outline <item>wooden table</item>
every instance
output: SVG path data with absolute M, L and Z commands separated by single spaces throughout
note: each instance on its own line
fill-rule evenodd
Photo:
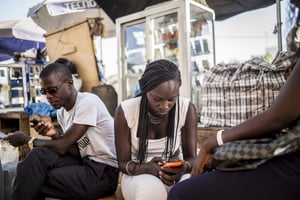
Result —
M 7 134 L 18 130 L 22 131 L 28 134 L 30 133 L 29 120 L 29 116 L 27 115 L 22 111 L 11 111 L 13 112 L 0 113 L 0 131 Z M 19 160 L 23 160 L 29 151 L 29 149 L 28 145 L 23 145 L 19 147 Z
M 0 130 L 5 133 L 13 132 L 14 131 L 19 130 L 29 134 L 29 116 L 27 115 L 23 112 L 7 112 L 5 113 L 0 113 Z

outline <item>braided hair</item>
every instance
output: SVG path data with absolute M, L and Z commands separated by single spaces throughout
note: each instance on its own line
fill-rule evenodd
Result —
M 181 77 L 180 72 L 176 64 L 168 60 L 162 59 L 157 60 L 147 64 L 144 72 L 139 82 L 141 92 L 137 95 L 141 97 L 140 112 L 137 133 L 137 137 L 139 137 L 139 146 L 137 158 L 140 164 L 144 161 L 146 157 L 148 144 L 148 123 L 142 123 L 149 121 L 147 113 L 149 110 L 149 106 L 146 94 L 155 88 L 162 83 L 171 80 L 176 80 L 179 82 L 179 86 L 181 86 Z M 174 138 L 175 138 L 173 133 L 177 134 L 178 124 L 178 116 L 177 121 L 176 131 L 174 131 L 175 115 L 176 107 L 179 111 L 178 97 L 177 102 L 170 111 L 168 116 L 167 135 L 167 143 L 163 155 L 168 161 L 173 153 L 173 149 L 176 142 L 174 142 Z

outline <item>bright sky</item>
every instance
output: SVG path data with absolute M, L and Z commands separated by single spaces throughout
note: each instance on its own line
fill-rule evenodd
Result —
M 243 61 L 250 59 L 252 55 L 253 56 L 262 55 L 266 54 L 266 48 L 275 48 L 276 52 L 270 52 L 275 54 L 277 51 L 278 43 L 277 34 L 273 34 L 274 27 L 277 23 L 276 5 L 275 4 L 269 7 L 247 12 L 241 14 L 223 21 L 217 21 L 215 24 L 215 31 L 216 51 L 217 63 L 221 61 L 228 61 L 236 59 Z M 282 4 L 281 9 L 282 15 L 281 20 L 284 24 L 285 17 L 286 5 Z M 283 29 L 282 34 L 285 35 Z M 281 27 L 284 29 L 284 26 Z
M 250 59 L 251 56 L 266 54 L 266 48 L 277 48 L 277 36 L 272 33 L 277 22 L 276 15 L 276 6 L 275 5 L 266 8 L 244 13 L 228 19 L 224 21 L 215 22 L 216 59 L 217 63 L 222 62 L 228 62 L 232 60 L 237 60 L 244 61 Z M 15 19 L 20 19 L 26 17 L 29 8 L 43 1 L 41 0 L 1 0 L 0 15 L 0 21 Z M 110 58 L 106 59 L 105 51 L 103 51 L 103 60 L 105 65 L 115 65 L 117 61 L 111 61 L 117 58 L 112 59 Z M 116 45 L 116 41 L 113 39 L 108 42 L 111 47 L 111 42 Z M 282 12 L 285 13 L 285 7 L 282 5 Z M 106 41 L 103 41 L 103 45 L 105 45 Z
M 20 19 L 25 18 L 30 7 L 32 7 L 39 3 L 43 1 L 44 0 L 0 0 L 1 4 L 0 9 L 0 21 L 10 20 L 15 19 Z

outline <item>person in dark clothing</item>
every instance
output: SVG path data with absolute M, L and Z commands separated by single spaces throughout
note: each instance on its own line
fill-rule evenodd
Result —
M 299 184 L 300 186 L 300 150 L 276 157 L 270 159 L 265 162 L 254 169 L 249 170 L 224 172 L 216 170 L 212 171 L 206 171 L 207 167 L 211 165 L 213 150 L 222 143 L 249 138 L 257 138 L 267 136 L 279 132 L 287 127 L 291 128 L 300 117 L 300 60 L 299 58 L 294 68 L 273 104 L 265 111 L 247 120 L 236 126 L 224 131 L 218 131 L 217 136 L 211 136 L 202 145 L 192 172 L 192 178 L 175 185 L 169 193 L 168 200 L 181 200 L 190 199 L 213 200 L 219 199 L 226 200 L 240 199 L 245 200 L 263 200 L 267 199 L 278 200 L 286 199 L 291 200 L 298 200 L 300 195 Z

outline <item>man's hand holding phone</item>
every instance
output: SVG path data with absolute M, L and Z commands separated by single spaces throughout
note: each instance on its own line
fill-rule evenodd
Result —
M 41 121 L 34 118 L 35 119 L 31 119 L 30 122 L 32 125 L 30 126 L 35 127 L 40 121 L 41 123 Z
M 31 119 L 30 121 L 31 125 L 31 127 L 33 127 L 39 135 L 51 137 L 53 137 L 57 135 L 57 131 L 52 123 L 40 120 L 35 119 Z

